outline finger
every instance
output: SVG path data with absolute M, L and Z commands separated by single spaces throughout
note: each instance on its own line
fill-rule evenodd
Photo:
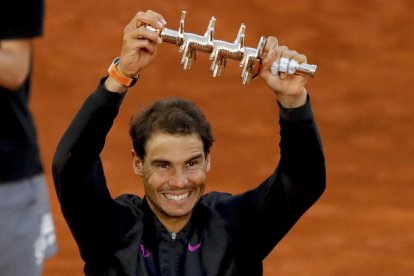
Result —
M 118 70 L 126 76 L 136 76 L 137 74 L 136 61 L 137 63 L 136 57 L 132 57 L 127 51 L 126 54 L 121 53 L 121 60 L 118 66 Z M 157 45 L 146 39 L 139 39 L 141 40 L 136 40 L 129 44 L 130 49 L 140 49 L 141 53 L 141 59 L 143 53 L 147 53 L 150 57 L 156 53 L 157 49 Z
M 275 57 L 273 48 L 277 47 L 278 43 L 278 39 L 272 36 L 269 36 L 266 40 L 266 42 L 263 50 L 262 59 L 261 73 L 269 71 L 269 69 Z
M 306 56 L 302 54 L 296 53 L 297 54 L 293 55 L 292 59 L 293 59 L 299 63 L 299 64 L 303 63 L 307 63 L 307 58 Z
M 287 68 L 286 72 L 288 75 L 292 75 L 296 70 L 299 66 L 298 62 L 294 59 L 294 56 L 298 54 L 295 50 L 289 50 L 288 55 L 289 59 L 287 61 Z
M 157 32 L 153 31 L 150 30 L 143 26 L 137 29 L 135 29 L 126 34 L 126 38 L 135 39 L 145 39 L 150 41 L 153 43 L 158 44 L 162 43 L 162 39 L 159 36 Z
M 150 53 L 151 54 L 155 53 L 156 49 L 157 49 L 157 45 L 146 39 L 141 39 L 135 41 L 128 46 L 133 49 L 139 49 L 144 52 Z M 121 62 L 122 64 L 122 61 Z
M 297 51 L 290 50 L 286 47 L 283 48 L 280 55 L 279 74 L 281 79 L 286 79 L 289 71 L 289 65 L 290 61 L 296 52 Z M 294 65 L 292 62 L 292 66 Z
M 269 51 L 267 55 L 263 60 L 263 70 L 273 75 L 274 76 L 279 75 L 279 70 L 282 52 L 289 49 L 285 46 L 278 46 L 277 44 L 273 44 L 273 48 L 269 50 Z
M 268 76 L 271 72 L 271 68 L 273 64 L 278 64 L 275 62 L 277 57 L 275 51 L 272 47 L 268 52 L 262 59 L 262 64 L 260 72 L 260 74 L 263 78 L 267 78 Z M 277 75 L 277 73 L 275 74 L 271 74 L 273 75 Z
M 162 15 L 153 11 L 149 10 L 145 12 L 141 11 L 137 13 L 133 20 L 130 22 L 133 26 L 134 24 L 136 28 L 139 28 L 144 25 L 149 25 L 156 29 L 163 29 L 166 24 L 166 22 Z
M 264 47 L 264 52 L 268 52 L 269 50 L 274 48 L 278 46 L 278 39 L 272 36 L 271 36 L 267 38 L 266 43 Z
M 285 46 L 277 46 L 275 47 L 274 48 L 274 49 L 276 57 L 276 61 L 277 61 L 281 58 L 282 52 L 286 51 L 289 49 Z
M 282 70 L 281 71 L 285 72 L 289 75 L 291 75 L 295 73 L 298 68 L 300 63 L 302 63 L 303 58 L 297 52 L 293 50 L 290 50 L 286 52 L 286 57 L 282 58 L 286 67 Z M 288 58 L 289 56 L 289 60 Z

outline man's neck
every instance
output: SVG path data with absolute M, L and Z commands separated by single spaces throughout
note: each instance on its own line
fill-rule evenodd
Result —
M 174 216 L 173 218 L 164 216 L 162 215 L 160 216 L 156 214 L 159 220 L 170 233 L 177 233 L 181 231 L 187 224 L 190 219 L 191 215 L 192 214 L 189 214 L 185 216 L 176 218 Z
M 168 232 L 173 233 L 177 233 L 183 229 L 187 224 L 189 221 L 191 217 L 191 213 L 188 214 L 184 216 L 178 217 L 172 217 L 165 214 L 161 212 L 148 201 L 147 201 L 150 208 L 154 214 L 162 224 L 167 230 Z

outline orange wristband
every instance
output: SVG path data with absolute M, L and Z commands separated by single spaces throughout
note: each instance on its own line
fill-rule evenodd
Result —
M 120 61 L 120 57 L 116 57 L 113 61 L 108 70 L 109 75 L 119 83 L 127 87 L 130 87 L 134 85 L 138 79 L 138 77 L 134 77 L 132 78 L 124 75 L 117 69 L 117 65 L 118 65 Z

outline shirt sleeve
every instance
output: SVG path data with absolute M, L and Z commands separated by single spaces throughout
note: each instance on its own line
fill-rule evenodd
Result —
M 0 26 L 0 39 L 9 39 L 32 38 L 41 36 L 43 33 L 45 9 L 44 0 L 8 0 L 6 1 L 2 1 L 1 7 Z
M 114 93 L 107 91 L 103 85 L 104 80 L 102 80 L 95 92 L 88 97 L 64 134 L 59 144 L 53 160 L 52 170 L 57 196 L 61 206 L 62 212 L 77 242 L 84 260 L 90 260 L 94 258 L 102 258 L 106 254 L 114 250 L 124 233 L 123 226 L 127 227 L 128 223 L 132 220 L 126 206 L 112 199 L 107 186 L 101 160 L 99 156 L 104 146 L 106 137 L 117 115 L 125 94 Z
M 321 141 L 312 111 L 309 98 L 306 104 L 297 108 L 284 108 L 280 105 L 280 158 L 279 163 L 274 173 L 256 188 L 245 193 L 229 197 L 216 205 L 218 210 L 223 213 L 234 229 L 236 238 L 239 242 L 241 252 L 248 252 L 249 257 L 264 259 L 304 213 L 321 195 L 325 188 L 325 161 Z

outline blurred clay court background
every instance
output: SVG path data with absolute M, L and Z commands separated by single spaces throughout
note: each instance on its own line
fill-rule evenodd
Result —
M 321 199 L 296 225 L 264 262 L 265 275 L 414 275 L 414 102 L 413 83 L 414 47 L 413 2 L 409 0 L 313 0 L 191 1 L 187 0 L 167 1 L 100 0 L 76 1 L 47 0 L 45 36 L 36 42 L 33 85 L 32 108 L 39 130 L 39 136 L 57 230 L 59 251 L 56 257 L 47 261 L 44 276 L 65 276 L 82 275 L 83 264 L 74 241 L 62 216 L 52 183 L 50 165 L 59 139 L 84 100 L 95 87 L 120 49 L 123 28 L 137 11 L 151 9 L 163 14 L 170 29 L 177 29 L 182 9 L 187 11 L 185 31 L 203 35 L 211 16 L 216 16 L 215 38 L 233 42 L 241 23 L 246 23 L 246 46 L 256 47 L 261 35 L 275 35 L 281 43 L 307 55 L 309 62 L 319 66 L 316 78 L 309 81 L 308 87 L 324 144 L 327 166 L 327 190 Z M 200 53 L 191 70 L 185 72 L 179 62 L 181 57 L 176 46 L 165 44 L 160 47 L 157 60 L 142 75 L 137 86 L 129 91 L 119 116 L 109 136 L 103 155 L 107 178 L 113 197 L 123 193 L 143 194 L 142 184 L 132 172 L 128 126 L 130 114 L 160 97 L 180 96 L 192 99 L 204 110 L 211 123 L 217 141 L 212 150 L 212 170 L 209 177 L 208 189 L 239 193 L 255 186 L 272 172 L 279 158 L 277 112 L 273 95 L 259 78 L 246 87 L 241 84 L 238 63 L 230 60 L 221 78 L 213 79 L 210 73 L 208 56 Z

